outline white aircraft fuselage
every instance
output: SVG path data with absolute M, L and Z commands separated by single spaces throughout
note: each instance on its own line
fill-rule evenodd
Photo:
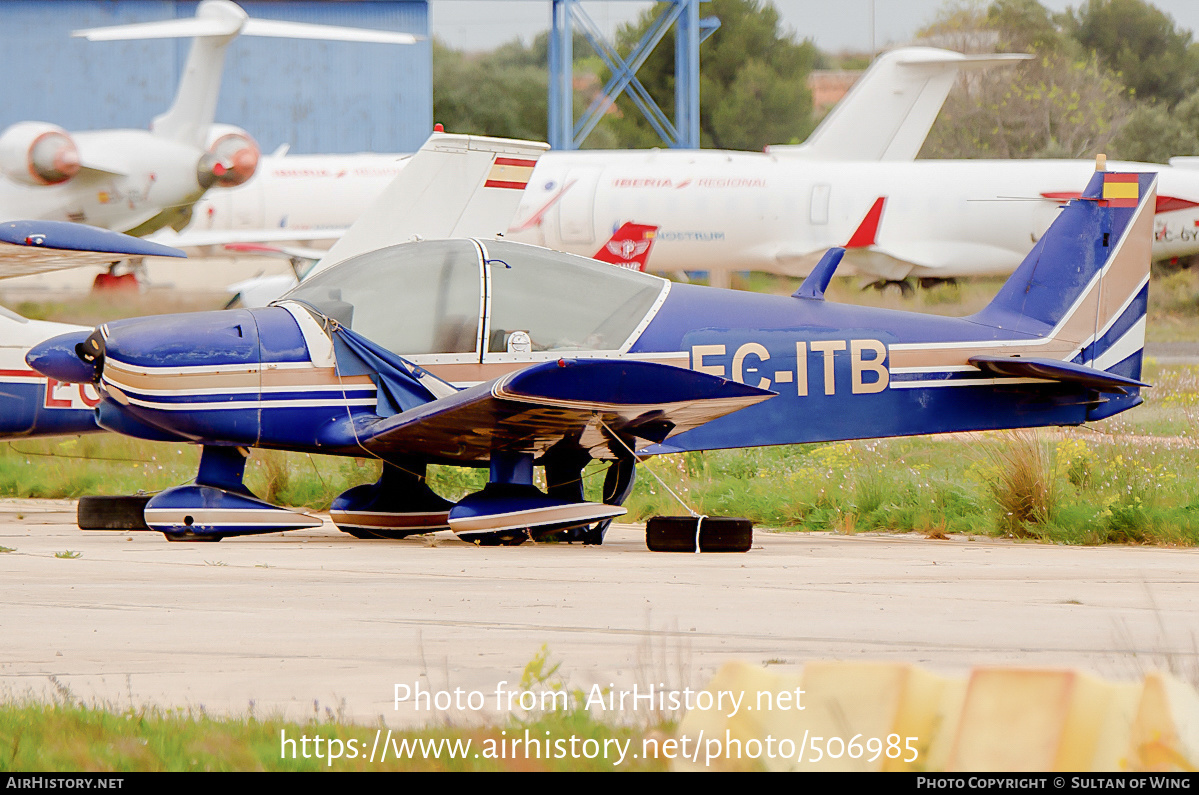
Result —
M 1067 160 L 830 162 L 754 153 L 657 151 L 546 154 L 531 180 L 509 238 L 579 253 L 611 233 L 613 227 L 630 220 L 659 225 L 650 270 L 764 271 L 796 275 L 806 274 L 824 250 L 849 243 L 878 199 L 884 200 L 877 226 L 861 245 L 850 247 L 845 260 L 860 272 L 884 278 L 970 276 L 1011 272 L 1057 215 L 1060 202 L 1096 168 L 1092 162 Z M 1144 164 L 1111 163 L 1111 169 L 1158 170 L 1163 207 L 1171 198 L 1179 208 L 1156 215 L 1155 260 L 1199 253 L 1199 172 Z M 527 221 L 556 197 L 536 225 Z
M 268 229 L 291 229 L 304 231 L 348 228 L 383 191 L 406 163 L 406 155 L 364 153 L 345 155 L 308 155 L 264 156 L 260 159 L 255 176 L 241 186 L 208 192 L 194 207 L 192 222 L 186 232 L 237 231 Z
M 1012 271 L 1057 215 L 1060 202 L 1096 168 L 1092 161 L 1070 160 L 831 162 L 759 153 L 655 150 L 545 153 L 533 173 L 507 238 L 588 256 L 623 223 L 632 221 L 660 226 L 647 269 L 654 271 L 709 271 L 719 283 L 731 272 L 753 270 L 803 276 L 829 247 L 848 244 L 878 198 L 884 200 L 877 226 L 867 244 L 850 247 L 844 262 L 861 274 L 884 279 L 1002 274 Z M 402 155 L 359 155 L 263 157 L 257 176 L 241 187 L 210 193 L 198 204 L 191 230 L 294 229 L 300 231 L 348 227 L 403 165 Z M 1158 171 L 1161 200 L 1155 220 L 1154 258 L 1160 260 L 1199 254 L 1199 170 L 1112 162 L 1110 169 Z

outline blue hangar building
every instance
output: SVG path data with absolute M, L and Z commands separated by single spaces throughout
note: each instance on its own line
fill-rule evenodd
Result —
M 293 153 L 412 152 L 424 142 L 433 126 L 428 0 L 340 0 L 336 2 L 236 0 L 251 17 L 400 31 L 426 37 L 414 45 L 363 44 L 241 36 L 228 47 L 216 121 L 242 127 L 255 137 L 265 154 L 287 143 Z M 167 0 L 0 0 L 0 47 L 9 79 L 0 84 L 0 129 L 22 120 L 51 122 L 72 131 L 109 128 L 144 128 L 171 105 L 191 43 L 191 39 L 91 42 L 69 36 L 72 30 L 194 16 L 198 2 Z

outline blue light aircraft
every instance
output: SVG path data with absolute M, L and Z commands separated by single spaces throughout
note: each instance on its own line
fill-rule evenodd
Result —
M 597 543 L 631 490 L 638 456 L 672 452 L 961 431 L 1078 424 L 1110 416 L 1139 404 L 1156 175 L 1096 172 L 1079 198 L 1071 200 L 988 307 L 969 318 L 950 318 L 834 304 L 823 297 L 843 250 L 830 251 L 792 297 L 774 296 L 688 285 L 514 242 L 471 239 L 426 240 L 363 251 L 319 272 L 270 307 L 123 320 L 48 340 L 29 353 L 29 365 L 57 381 L 97 385 L 99 425 L 140 438 L 199 443 L 204 447 L 196 482 L 156 494 L 144 507 L 145 523 L 174 540 L 203 540 L 313 526 L 320 520 L 258 500 L 241 482 L 249 447 L 381 458 L 382 478 L 338 496 L 330 511 L 339 528 L 356 535 L 397 537 L 447 528 L 478 543 L 511 543 L 554 535 Z M 440 498 L 424 482 L 429 463 L 491 468 L 487 487 L 455 503 Z M 584 502 L 580 474 L 591 459 L 610 460 L 601 503 Z M 525 167 L 516 162 L 497 181 L 520 182 Z M 533 485 L 537 465 L 545 467 L 546 490 Z

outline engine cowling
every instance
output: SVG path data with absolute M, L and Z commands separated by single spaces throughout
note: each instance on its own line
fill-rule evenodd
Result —
M 75 142 L 65 130 L 53 124 L 41 122 L 20 122 L 8 127 L 0 136 L 0 173 L 11 180 L 28 185 L 39 186 L 60 184 L 73 178 L 80 171 L 80 156 Z
M 200 184 L 207 186 L 231 187 L 243 184 L 252 177 L 256 170 L 260 156 L 260 151 L 256 142 L 245 130 L 229 125 L 212 125 L 209 130 L 206 153 L 200 162 Z

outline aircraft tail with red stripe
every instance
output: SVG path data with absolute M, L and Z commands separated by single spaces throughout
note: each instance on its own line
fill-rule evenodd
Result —
M 654 239 L 659 228 L 656 226 L 627 222 L 614 232 L 612 236 L 592 257 L 597 260 L 632 270 L 644 272 Z

